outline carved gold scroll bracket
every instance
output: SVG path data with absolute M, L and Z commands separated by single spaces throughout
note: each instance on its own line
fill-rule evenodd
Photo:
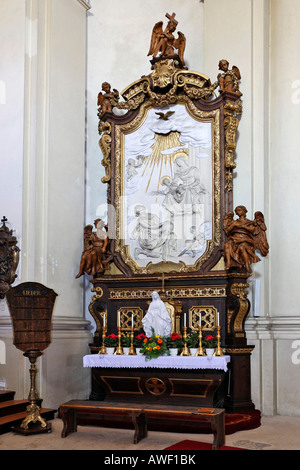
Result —
M 228 308 L 227 315 L 227 331 L 230 335 L 231 332 L 237 338 L 245 338 L 244 323 L 249 310 L 250 305 L 249 301 L 247 297 L 247 290 L 250 286 L 246 283 L 234 283 L 231 287 L 231 294 L 236 298 L 235 307 Z
M 225 187 L 227 191 L 232 191 L 233 187 L 233 171 L 236 167 L 236 163 L 234 161 L 234 157 L 237 143 L 236 142 L 236 136 L 239 124 L 239 118 L 242 113 L 242 100 L 240 99 L 233 103 L 226 103 L 224 107 L 224 113 L 225 147 L 225 166 L 226 170 L 225 177 Z
M 105 169 L 105 176 L 100 180 L 104 183 L 110 182 L 111 176 L 111 163 L 110 159 L 111 145 L 111 126 L 109 122 L 101 123 L 101 121 L 100 120 L 99 127 L 99 133 L 103 135 L 102 136 L 99 142 L 99 145 L 101 150 L 103 154 L 103 158 L 102 162 L 101 162 Z

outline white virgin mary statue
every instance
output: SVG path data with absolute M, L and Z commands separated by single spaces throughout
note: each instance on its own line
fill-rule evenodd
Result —
M 166 336 L 170 336 L 172 329 L 172 322 L 170 316 L 166 307 L 164 303 L 160 298 L 159 294 L 155 290 L 152 294 L 152 301 L 149 306 L 148 310 L 145 316 L 142 320 L 144 330 L 147 337 L 151 337 L 154 330 L 154 335 Z

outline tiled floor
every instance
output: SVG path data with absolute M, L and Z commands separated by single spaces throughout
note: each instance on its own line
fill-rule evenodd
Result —
M 147 438 L 142 440 L 137 445 L 132 442 L 133 430 L 111 429 L 96 427 L 88 427 L 78 426 L 78 432 L 70 434 L 65 438 L 61 438 L 62 421 L 57 418 L 52 421 L 52 432 L 45 434 L 40 434 L 25 436 L 11 432 L 0 436 L 0 450 L 115 450 L 115 451 L 160 450 L 186 439 L 212 443 L 212 434 L 200 434 L 162 433 L 150 431 Z M 300 417 L 293 417 L 276 416 L 272 417 L 262 417 L 262 423 L 259 428 L 247 431 L 242 431 L 226 436 L 226 445 L 253 450 L 300 450 Z

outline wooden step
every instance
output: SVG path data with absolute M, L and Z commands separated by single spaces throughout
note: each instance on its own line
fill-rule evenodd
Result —
M 15 392 L 10 390 L 0 390 L 0 402 L 11 400 L 13 400 L 15 395 Z
M 23 421 L 26 416 L 26 411 L 16 413 L 9 415 L 1 417 L 0 418 L 0 435 L 11 431 L 12 426 L 15 426 L 19 424 Z M 41 417 L 42 416 L 46 421 L 54 419 L 54 415 L 56 411 L 57 410 L 42 408 L 40 410 Z
M 8 400 L 0 403 L 0 418 L 6 416 L 20 412 L 25 411 L 30 401 L 26 400 Z
M 20 425 L 27 415 L 27 407 L 30 403 L 28 399 L 26 400 L 14 400 L 15 392 L 10 390 L 0 390 L 0 435 L 11 431 L 13 426 Z M 40 414 L 46 421 L 54 419 L 57 410 L 49 409 L 41 407 L 42 399 L 38 399 L 37 404 L 40 408 Z

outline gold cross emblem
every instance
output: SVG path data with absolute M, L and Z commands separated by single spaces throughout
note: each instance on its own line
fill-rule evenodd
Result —
M 159 395 L 163 394 L 166 390 L 166 386 L 164 382 L 160 379 L 156 378 L 149 378 L 145 383 L 146 388 L 148 392 L 154 395 Z

